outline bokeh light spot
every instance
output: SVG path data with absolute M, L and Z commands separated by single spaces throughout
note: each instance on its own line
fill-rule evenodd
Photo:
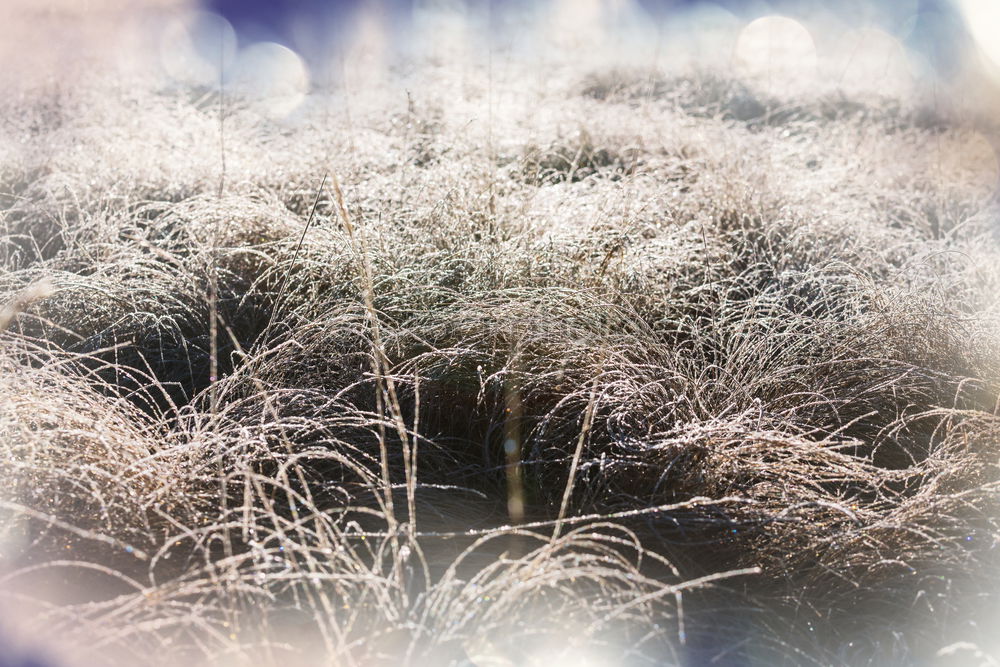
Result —
M 661 48 L 664 52 L 668 66 L 673 66 L 707 68 L 728 66 L 742 23 L 733 13 L 718 5 L 710 2 L 705 2 L 696 5 L 686 10 L 673 13 L 667 17 Z
M 736 42 L 734 63 L 738 73 L 748 77 L 761 79 L 769 88 L 783 88 L 814 79 L 817 65 L 816 49 L 811 34 L 803 25 L 793 19 L 781 16 L 768 16 L 754 20 L 742 30 Z
M 837 42 L 837 47 L 824 69 L 827 79 L 841 89 L 852 92 L 877 93 L 881 95 L 904 95 L 909 92 L 913 83 L 913 69 L 905 48 L 896 38 L 878 28 L 866 27 L 847 32 Z
M 211 12 L 195 11 L 176 16 L 167 22 L 160 35 L 159 43 L 160 61 L 164 70 L 171 78 L 180 83 L 205 86 L 218 84 L 220 78 L 234 62 L 237 46 L 237 39 L 234 29 L 225 18 Z
M 305 63 L 293 50 L 273 42 L 261 42 L 252 45 L 240 52 L 235 69 L 234 89 L 237 93 L 250 102 L 256 110 L 271 118 L 278 118 L 286 116 L 296 109 L 304 100 L 309 88 L 309 76 Z

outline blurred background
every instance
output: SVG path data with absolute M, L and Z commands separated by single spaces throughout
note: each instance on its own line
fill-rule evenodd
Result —
M 996 104 L 1000 69 L 1000 42 L 992 37 L 1000 25 L 1000 4 L 992 0 L 846 0 L 835 3 L 806 0 L 541 0 L 208 0 L 201 2 L 173 0 L 128 1 L 124 0 L 6 0 L 0 8 L 0 56 L 5 64 L 3 77 L 23 87 L 71 80 L 74 72 L 154 70 L 181 85 L 241 85 L 293 97 L 343 82 L 344 72 L 363 62 L 366 77 L 404 73 L 422 59 L 474 66 L 518 61 L 538 65 L 566 57 L 603 65 L 634 64 L 659 68 L 722 67 L 746 76 L 764 77 L 775 86 L 831 85 L 895 95 L 915 88 L 945 90 L 947 99 L 989 110 Z M 278 112 L 287 113 L 295 104 L 278 105 Z

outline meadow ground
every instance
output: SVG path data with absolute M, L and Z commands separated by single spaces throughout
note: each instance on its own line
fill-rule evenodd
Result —
M 4 481 L 0 497 L 0 629 L 26 652 L 46 651 L 54 664 L 509 665 L 995 664 L 1000 526 L 1000 238 L 993 195 L 998 173 L 988 127 L 923 90 L 847 90 L 836 84 L 784 89 L 728 69 L 498 51 L 487 59 L 426 57 L 341 70 L 303 99 L 279 86 L 269 98 L 175 80 L 144 66 L 79 69 L 70 77 L 41 77 L 0 101 L 0 466 Z

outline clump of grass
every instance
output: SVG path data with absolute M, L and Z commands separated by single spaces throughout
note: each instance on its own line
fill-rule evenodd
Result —
M 760 90 L 756 85 L 731 74 L 703 68 L 684 74 L 673 74 L 658 69 L 636 68 L 612 68 L 591 72 L 583 77 L 578 86 L 579 95 L 604 102 L 626 104 L 633 107 L 645 104 L 667 104 L 688 115 L 714 118 L 745 124 L 753 129 L 807 123 L 856 123 L 881 126 L 887 132 L 898 132 L 913 128 L 936 133 L 961 123 L 961 116 L 927 100 L 902 100 L 893 97 L 859 94 L 838 89 L 788 97 Z
M 639 162 L 640 149 L 629 147 L 622 148 L 597 146 L 588 132 L 582 130 L 578 135 L 563 143 L 556 143 L 545 148 L 527 146 L 520 162 L 521 176 L 526 182 L 537 185 L 565 182 L 576 182 L 598 174 L 611 179 L 619 179 L 634 172 Z
M 587 74 L 581 85 L 581 94 L 602 101 L 624 101 L 635 104 L 645 100 L 668 101 L 685 112 L 697 116 L 717 117 L 727 120 L 746 121 L 759 121 L 764 117 L 773 101 L 764 100 L 743 82 L 732 77 L 709 71 L 699 72 L 689 76 L 670 76 L 658 71 L 638 71 L 613 69 Z

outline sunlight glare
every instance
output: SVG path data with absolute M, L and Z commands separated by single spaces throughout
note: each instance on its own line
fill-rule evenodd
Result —
M 364 11 L 358 18 L 354 26 L 353 34 L 345 54 L 345 75 L 349 76 L 351 88 L 369 87 L 384 83 L 389 72 L 391 44 L 391 40 L 382 18 L 375 11 Z
M 741 26 L 741 21 L 730 11 L 714 3 L 706 2 L 695 5 L 689 10 L 673 14 L 668 18 L 661 44 L 668 66 L 707 67 L 727 67 Z
M 847 32 L 838 39 L 836 50 L 823 67 L 826 79 L 845 91 L 873 93 L 902 96 L 909 92 L 914 81 L 913 69 L 905 48 L 895 37 L 875 27 L 865 27 Z
M 790 18 L 779 16 L 768 16 L 754 20 L 741 31 L 735 47 L 735 67 L 741 75 L 763 79 L 769 87 L 786 88 L 793 85 L 812 80 L 815 76 L 817 64 L 816 50 L 812 36 L 802 24 Z
M 467 13 L 462 6 L 456 6 L 446 3 L 420 2 L 414 7 L 412 28 L 415 53 L 420 53 L 439 63 L 445 63 L 458 66 L 464 66 L 474 53 Z
M 256 110 L 271 118 L 278 118 L 286 116 L 296 109 L 304 100 L 309 88 L 309 76 L 305 63 L 293 50 L 273 42 L 258 42 L 241 51 L 236 64 L 235 85 L 236 91 L 250 101 Z
M 221 74 L 232 65 L 236 52 L 237 39 L 234 29 L 225 18 L 211 12 L 197 11 L 175 17 L 167 22 L 160 35 L 159 46 L 160 59 L 163 69 L 173 80 L 184 84 L 206 86 L 217 85 Z
M 580 48 L 593 47 L 601 42 L 604 36 L 604 32 L 602 28 L 602 0 L 554 0 L 549 21 L 549 36 L 556 45 L 572 48 Z
M 958 6 L 964 17 L 970 32 L 980 51 L 990 62 L 994 67 L 1000 67 L 1000 41 L 996 36 L 997 27 L 1000 26 L 1000 4 L 995 0 L 958 0 Z
M 549 667 L 612 667 L 619 663 L 607 661 L 606 656 L 596 656 L 579 648 L 568 646 L 558 646 L 550 645 L 543 646 L 537 661 L 530 664 L 543 664 Z M 468 657 L 468 662 L 476 667 L 510 667 L 516 663 L 501 653 L 488 641 L 481 638 L 465 646 Z

